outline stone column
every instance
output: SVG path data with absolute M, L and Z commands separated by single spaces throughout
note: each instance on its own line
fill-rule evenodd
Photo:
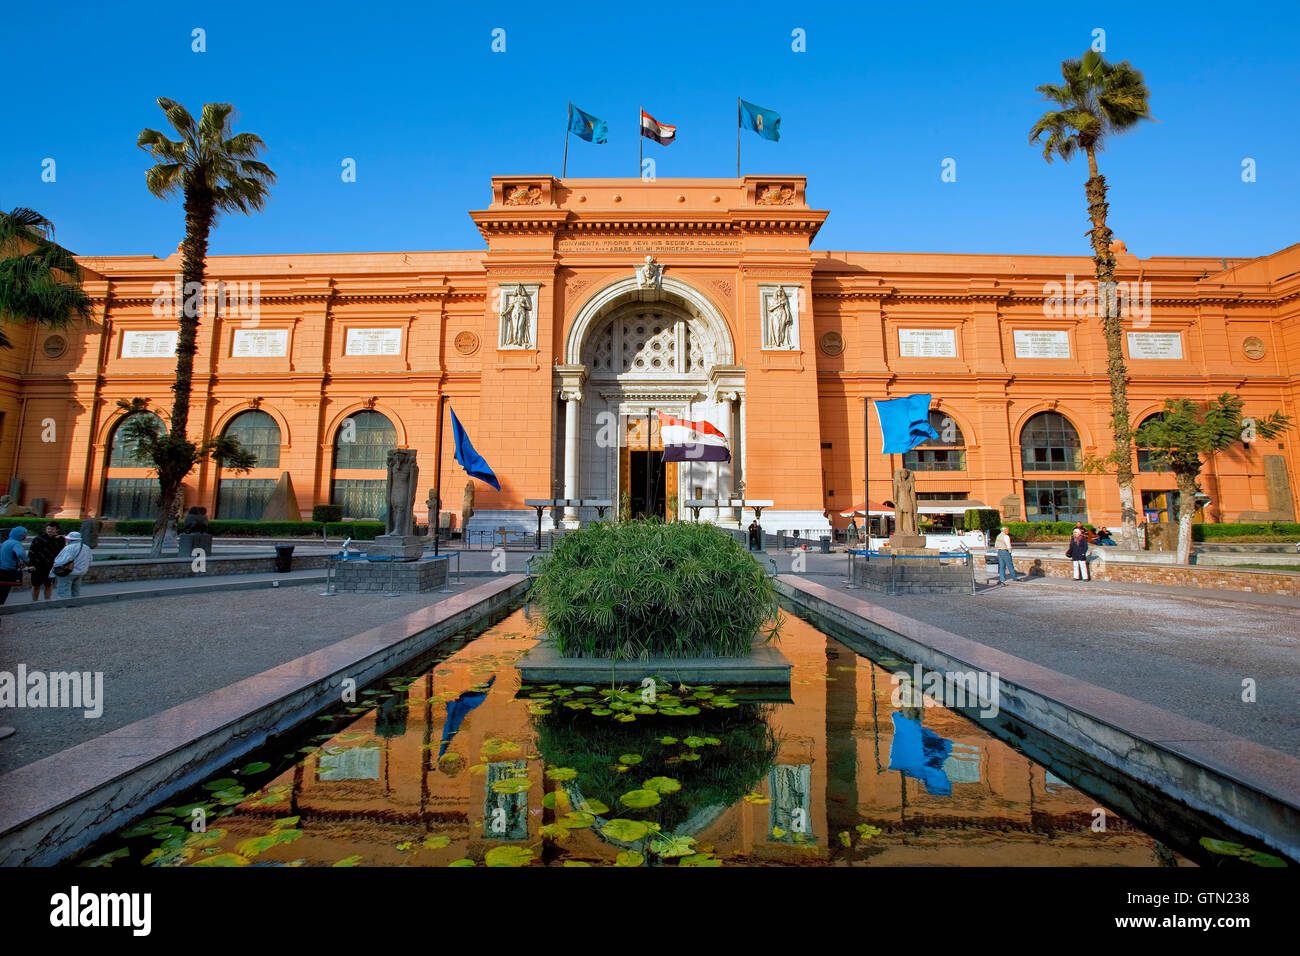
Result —
M 739 449 L 736 437 L 736 416 L 735 412 L 739 397 L 736 391 L 718 392 L 717 397 L 722 411 L 723 427 L 732 456 L 732 462 L 719 466 L 719 497 L 728 498 L 736 494 L 736 471 Z M 728 509 L 720 509 L 719 524 L 728 527 L 740 527 L 742 523 L 743 509 Z M 726 482 L 721 481 L 721 470 L 727 468 L 729 476 Z M 725 484 L 725 490 L 721 486 Z
M 566 402 L 564 474 L 564 498 L 575 499 L 580 496 L 579 483 L 579 443 L 581 390 L 577 388 L 562 391 L 561 398 Z M 579 515 L 574 507 L 566 507 L 563 519 L 564 526 L 570 528 L 579 528 Z

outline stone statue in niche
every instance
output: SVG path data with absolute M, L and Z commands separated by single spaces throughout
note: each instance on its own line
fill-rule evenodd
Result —
M 507 295 L 501 317 L 502 331 L 502 347 L 530 348 L 531 344 L 531 331 L 532 301 L 528 289 L 522 284 L 517 284 L 515 290 Z
M 644 264 L 638 267 L 638 288 L 658 290 L 662 288 L 662 276 L 664 267 L 656 262 L 653 256 L 646 256 Z
M 767 347 L 779 349 L 793 348 L 794 316 L 789 298 L 784 288 L 779 287 L 770 295 L 767 310 L 768 328 Z
M 413 533 L 414 521 L 414 507 L 418 474 L 415 449 L 399 449 L 389 451 L 387 457 L 388 512 L 385 533 L 389 535 L 408 536 Z
M 893 479 L 893 488 L 895 519 L 895 534 L 907 536 L 918 536 L 917 503 L 914 474 L 908 469 L 900 468 L 895 471 Z

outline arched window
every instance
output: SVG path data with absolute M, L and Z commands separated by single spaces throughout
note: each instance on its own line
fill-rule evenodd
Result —
M 235 416 L 226 427 L 225 434 L 239 440 L 243 447 L 257 456 L 256 468 L 279 467 L 281 433 L 278 423 L 270 414 L 259 410 L 251 410 Z
M 1022 463 L 1024 471 L 1079 471 L 1081 467 L 1081 443 L 1077 430 L 1063 415 L 1048 410 L 1032 416 L 1025 424 L 1021 432 Z
M 1168 471 L 1167 464 L 1160 462 L 1160 456 L 1148 448 L 1138 447 L 1137 452 L 1138 472 L 1155 472 Z M 1135 433 L 1141 426 L 1151 422 L 1163 420 L 1163 412 L 1157 412 L 1144 419 L 1134 431 Z
M 157 478 L 151 472 L 153 464 L 152 460 L 135 457 L 139 442 L 127 439 L 123 425 L 138 416 L 154 421 L 161 435 L 167 433 L 166 425 L 160 417 L 151 411 L 139 411 L 123 417 L 114 428 L 111 443 L 100 516 L 125 520 L 152 519 L 156 517 L 160 501 L 160 489 Z
M 281 430 L 274 417 L 262 410 L 249 410 L 236 415 L 226 426 L 224 434 L 238 439 L 243 446 L 258 457 L 253 471 L 238 477 L 226 477 L 223 473 L 219 478 L 216 509 L 216 517 L 223 520 L 259 521 L 275 489 L 278 478 L 259 470 L 264 469 L 278 469 L 280 461 Z
M 368 410 L 354 413 L 342 422 L 336 434 L 335 443 L 331 502 L 342 507 L 344 518 L 387 520 L 387 454 L 397 446 L 397 434 L 392 422 L 382 413 Z M 347 478 L 338 475 L 344 472 L 351 472 Z
M 938 410 L 930 410 L 929 423 L 940 437 L 927 440 L 903 456 L 903 467 L 916 471 L 966 471 L 966 456 L 964 435 L 953 418 Z

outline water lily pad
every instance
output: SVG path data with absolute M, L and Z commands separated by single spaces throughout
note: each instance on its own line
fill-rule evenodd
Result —
M 634 851 L 622 851 L 616 856 L 615 866 L 622 867 L 638 867 L 644 864 L 645 858 L 642 854 Z
M 569 835 L 569 831 L 567 827 L 560 823 L 544 824 L 539 828 L 539 832 L 542 837 L 553 840 L 558 842 L 567 839 Z
M 708 854 L 693 854 L 681 858 L 679 862 L 679 866 L 684 867 L 721 867 L 722 861 Z
M 614 712 L 609 707 L 596 707 L 591 709 L 590 711 L 593 715 L 600 716 L 607 716 Z
M 202 858 L 194 862 L 192 866 L 215 867 L 237 867 L 246 866 L 250 863 L 247 858 L 236 853 L 224 853 Z
M 185 841 L 187 845 L 196 848 L 204 848 L 214 846 L 222 841 L 228 833 L 224 828 L 214 828 L 205 832 L 195 833 L 191 834 Z
M 700 754 L 693 752 L 687 752 L 679 755 L 678 759 L 685 761 L 696 761 L 700 759 Z
M 579 775 L 576 769 L 565 767 L 550 767 L 545 772 L 547 778 L 554 781 L 566 781 L 574 779 Z
M 237 775 L 243 776 L 261 773 L 270 768 L 270 763 L 263 761 L 256 761 L 248 764 L 236 772 Z
M 236 853 L 244 857 L 251 857 L 278 845 L 290 843 L 295 841 L 303 836 L 303 831 L 299 829 L 282 829 L 260 836 L 246 839 L 237 844 L 235 848 Z
M 640 763 L 643 758 L 640 754 L 623 754 L 618 758 L 620 763 L 628 765 L 634 765 Z
M 444 848 L 450 845 L 451 841 L 450 837 L 443 835 L 432 835 L 425 838 L 422 844 L 422 848 L 433 850 Z
M 635 714 L 625 713 L 615 715 L 614 719 L 619 722 L 634 722 L 636 718 Z
M 532 850 L 525 847 L 511 845 L 495 846 L 486 852 L 485 859 L 486 865 L 490 867 L 508 867 L 512 868 L 524 866 L 531 862 L 535 855 Z
M 595 822 L 596 818 L 592 813 L 581 811 L 569 811 L 565 816 L 562 821 L 558 821 L 564 826 L 571 829 L 577 829 L 591 827 Z
M 529 789 L 533 783 L 528 777 L 508 777 L 493 782 L 491 786 L 494 792 L 502 794 L 514 794 L 521 793 Z
M 660 803 L 660 795 L 656 791 L 645 789 L 638 789 L 629 791 L 620 796 L 620 802 L 626 806 L 639 809 L 647 808 Z
M 499 738 L 489 738 L 483 742 L 481 749 L 481 756 L 486 760 L 519 752 L 521 748 L 513 742 Z
M 597 688 L 590 685 L 579 685 L 573 688 L 576 692 L 585 693 L 595 692 Z
M 642 839 L 649 831 L 649 827 L 644 823 L 622 818 L 613 818 L 600 828 L 600 832 L 608 838 L 619 842 L 630 843 Z
M 578 809 L 582 811 L 596 815 L 602 815 L 609 812 L 609 807 L 600 800 L 592 798 L 584 798 L 579 805 Z
M 571 801 L 567 793 L 562 790 L 556 790 L 544 794 L 542 800 L 542 806 L 545 808 L 560 811 L 566 811 L 571 805 Z
M 681 790 L 681 783 L 677 780 L 671 777 L 665 776 L 657 776 L 644 781 L 643 788 L 660 794 L 673 793 Z
M 98 856 L 80 865 L 86 867 L 98 867 L 111 866 L 113 861 L 129 855 L 129 850 L 124 847 Z
M 347 868 L 357 866 L 363 858 L 361 855 L 353 855 L 342 859 L 332 864 L 333 868 Z
M 473 867 L 477 865 L 474 860 L 469 858 L 462 858 L 448 864 L 449 867 Z
M 664 736 L 657 739 L 659 744 L 666 745 L 670 745 L 678 743 L 678 738 L 670 736 Z
M 279 828 L 291 827 L 298 823 L 300 819 L 300 816 L 288 816 L 277 818 L 274 822 L 274 827 Z
M 207 782 L 203 784 L 204 789 L 211 791 L 219 791 L 238 786 L 238 781 L 232 778 L 221 778 L 217 780 Z
M 685 835 L 677 836 L 673 835 L 659 836 L 650 842 L 649 849 L 658 856 L 667 859 L 688 856 L 694 854 L 695 839 Z

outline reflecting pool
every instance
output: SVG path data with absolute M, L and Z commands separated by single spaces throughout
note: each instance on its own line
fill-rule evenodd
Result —
M 570 866 L 895 865 L 1192 865 L 1186 858 L 962 716 L 916 698 L 899 700 L 890 673 L 900 662 L 874 663 L 787 612 L 779 645 L 794 666 L 789 694 L 767 699 L 720 687 L 597 687 L 523 686 L 512 664 L 537 641 L 532 624 L 517 610 L 479 634 L 441 648 L 431 667 L 373 685 L 337 713 L 318 717 L 291 747 L 283 741 L 176 799 L 80 857 L 82 864 L 402 866 L 536 865 Z

